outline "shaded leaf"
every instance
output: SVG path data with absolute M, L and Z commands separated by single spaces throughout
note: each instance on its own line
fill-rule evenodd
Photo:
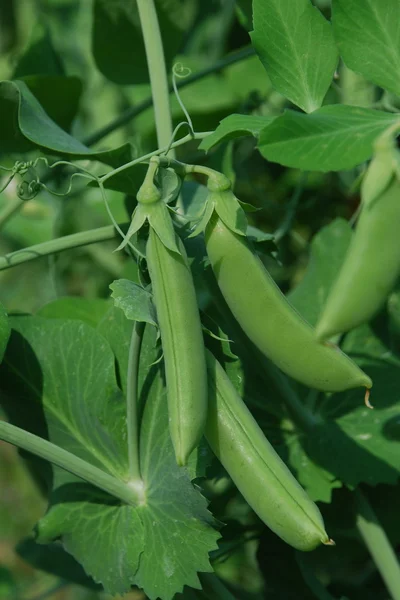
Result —
M 13 73 L 12 79 L 19 79 L 28 75 L 53 75 L 64 76 L 65 74 L 62 62 L 53 45 L 49 30 L 39 22 L 37 22 L 32 33 L 28 46 L 19 58 Z
M 352 232 L 351 227 L 348 222 L 343 219 L 338 218 L 318 232 L 312 240 L 308 265 L 302 280 L 289 294 L 288 298 L 293 305 L 309 323 L 315 327 L 332 285 L 338 274 L 343 262 L 351 240 Z
M 400 27 L 399 18 L 400 5 L 398 0 L 387 0 L 380 2 L 373 0 L 332 0 L 332 18 L 334 34 L 342 57 L 348 67 L 361 74 L 368 80 L 395 94 L 400 96 Z

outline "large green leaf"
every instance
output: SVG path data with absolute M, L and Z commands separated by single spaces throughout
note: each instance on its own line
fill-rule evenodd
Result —
M 216 548 L 216 540 L 219 536 L 205 500 L 192 484 L 187 470 L 179 468 L 176 464 L 169 434 L 165 386 L 158 367 L 152 366 L 149 357 L 154 351 L 154 335 L 150 327 L 141 361 L 142 381 L 141 399 L 147 400 L 141 425 L 140 446 L 141 473 L 146 486 L 146 502 L 137 507 L 126 504 L 58 469 L 53 470 L 53 487 L 48 512 L 37 525 L 37 539 L 41 544 L 61 539 L 65 548 L 81 563 L 86 572 L 113 594 L 126 592 L 133 583 L 143 588 L 150 599 L 161 598 L 170 599 L 186 585 L 200 587 L 197 571 L 212 571 L 207 554 Z M 115 381 L 114 356 L 105 338 L 89 326 L 81 322 L 35 317 L 15 317 L 12 321 L 14 330 L 2 371 L 0 382 L 8 414 L 13 422 L 42 436 L 125 482 L 129 481 L 125 403 Z
M 135 0 L 95 0 L 94 7 L 92 37 L 92 51 L 98 68 L 107 78 L 114 82 L 122 85 L 144 83 L 149 81 L 146 56 L 137 8 Z M 163 45 L 168 69 L 172 68 L 172 62 L 177 53 L 186 30 L 190 27 L 196 6 L 196 0 L 156 0 L 156 9 L 163 40 Z
M 368 80 L 395 94 L 400 96 L 400 24 L 399 20 L 400 6 L 399 0 L 332 0 L 332 6 L 333 14 L 332 18 L 334 32 L 339 49 L 344 61 L 348 67 L 361 74 Z
M 303 114 L 289 110 L 279 117 L 261 132 L 259 140 L 259 148 L 262 155 L 269 160 L 287 166 L 306 170 L 325 171 L 350 169 L 370 158 L 373 153 L 373 143 L 380 134 L 395 123 L 400 123 L 400 117 L 395 114 L 390 114 L 376 110 L 344 105 L 332 105 L 323 107 L 309 115 Z
M 204 150 L 207 151 L 220 142 L 244 136 L 252 136 L 258 138 L 261 131 L 273 121 L 275 117 L 269 116 L 243 115 L 234 114 L 223 119 L 215 131 L 204 139 L 201 143 L 199 147 Z
M 268 0 L 253 0 L 253 19 L 254 31 L 251 35 L 254 46 L 274 87 L 291 101 L 308 113 L 320 107 L 331 83 L 338 59 L 338 55 L 330 25 L 309 0 Z

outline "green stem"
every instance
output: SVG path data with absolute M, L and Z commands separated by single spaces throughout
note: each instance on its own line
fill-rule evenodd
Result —
M 384 530 L 372 508 L 365 494 L 358 487 L 354 492 L 357 510 L 356 523 L 358 529 L 370 553 L 393 600 L 400 600 L 400 566 L 392 546 Z
M 0 213 L 0 230 L 12 216 L 21 209 L 25 201 L 17 196 L 11 200 L 7 202 Z
M 137 4 L 144 41 L 154 109 L 158 146 L 164 146 L 168 144 L 172 138 L 173 129 L 169 98 L 168 81 L 162 39 L 155 6 L 154 0 L 137 0 Z
M 245 59 L 255 54 L 254 50 L 250 45 L 230 54 L 209 66 L 178 81 L 176 85 L 178 90 L 192 84 L 215 72 L 221 71 L 230 65 Z M 86 146 L 91 146 L 98 142 L 152 106 L 152 98 L 149 97 L 137 105 L 129 108 L 107 125 L 85 138 L 83 142 Z M 173 91 L 173 87 L 171 83 L 167 88 L 170 95 Z
M 38 244 L 10 253 L 0 258 L 0 271 L 7 269 L 38 258 L 78 247 L 86 245 L 119 238 L 119 235 L 112 225 L 73 234 Z M 126 227 L 125 223 L 120 227 Z
M 128 442 L 129 471 L 131 480 L 137 481 L 141 479 L 140 471 L 139 450 L 138 402 L 138 380 L 140 351 L 143 337 L 144 327 L 144 323 L 136 321 L 133 328 L 129 352 L 127 382 L 127 420 Z
M 11 424 L 4 422 L 0 422 L 0 439 L 19 447 L 44 459 L 97 487 L 128 504 L 137 505 L 141 500 L 140 496 L 132 487 L 99 469 L 84 460 L 48 441 Z
M 196 140 L 200 140 L 205 138 L 214 132 L 200 132 L 193 135 L 189 134 L 171 144 L 168 144 L 163 147 L 149 153 L 141 157 L 127 163 L 98 178 L 99 182 L 104 184 L 105 181 L 119 173 L 138 164 L 142 163 L 147 161 L 153 157 L 164 153 L 168 150 L 177 147 L 195 139 Z

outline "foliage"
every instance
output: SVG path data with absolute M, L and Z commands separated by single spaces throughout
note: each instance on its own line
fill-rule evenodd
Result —
M 0 289 L 0 439 L 20 447 L 19 455 L 0 442 L 0 485 L 6 492 L 0 502 L 1 544 L 9 550 L 0 556 L 0 598 L 32 598 L 62 585 L 67 597 L 103 598 L 105 594 L 132 594 L 132 598 L 190 599 L 271 598 L 398 600 L 400 530 L 398 517 L 400 448 L 400 291 L 396 285 L 372 320 L 333 340 L 373 381 L 370 411 L 359 388 L 331 394 L 308 388 L 285 375 L 254 345 L 239 326 L 218 287 L 206 251 L 204 231 L 217 215 L 236 237 L 245 236 L 299 316 L 316 327 L 350 246 L 364 192 L 360 182 L 371 158 L 389 143 L 394 147 L 400 127 L 400 0 L 270 0 L 202 2 L 198 0 L 74 0 L 30 3 L 14 0 L 0 5 Z M 150 229 L 174 256 L 187 253 L 207 348 L 215 354 L 268 440 L 321 512 L 328 534 L 337 544 L 302 554 L 271 533 L 241 495 L 203 437 L 185 466 L 177 466 L 171 438 L 163 338 L 146 261 L 146 247 Z M 394 158 L 389 177 L 400 177 L 399 162 Z M 362 281 L 361 297 L 377 282 Z M 145 24 L 156 14 L 160 29 Z M 385 239 L 379 239 L 373 249 L 378 256 Z M 166 278 L 166 288 L 179 284 Z M 24 516 L 17 525 L 13 512 Z M 276 346 L 291 340 L 275 339 Z

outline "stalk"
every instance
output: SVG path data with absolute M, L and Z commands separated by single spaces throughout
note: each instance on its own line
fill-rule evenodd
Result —
M 137 0 L 137 4 L 144 41 L 151 87 L 155 118 L 158 146 L 165 146 L 171 141 L 173 132 L 172 121 L 169 99 L 168 81 L 162 39 L 157 16 L 154 0 Z
M 127 419 L 129 471 L 131 481 L 140 481 L 139 438 L 138 413 L 138 380 L 140 351 L 143 337 L 144 327 L 144 323 L 136 321 L 133 328 L 129 352 L 127 383 Z
M 0 421 L 0 439 L 34 454 L 44 459 L 99 488 L 128 504 L 133 505 L 137 505 L 143 501 L 140 494 L 140 491 L 119 480 L 82 459 L 52 443 L 20 428 L 6 422 Z
M 375 563 L 386 586 L 391 596 L 392 600 L 400 600 L 400 566 L 398 560 L 391 544 L 385 532 L 366 496 L 358 487 L 354 493 L 355 497 L 357 514 L 356 519 L 356 526 Z
M 119 238 L 119 234 L 112 225 L 68 235 L 35 245 L 10 253 L 0 258 L 0 271 L 7 269 L 32 260 L 82 246 L 101 242 Z M 123 223 L 122 227 L 126 226 Z

